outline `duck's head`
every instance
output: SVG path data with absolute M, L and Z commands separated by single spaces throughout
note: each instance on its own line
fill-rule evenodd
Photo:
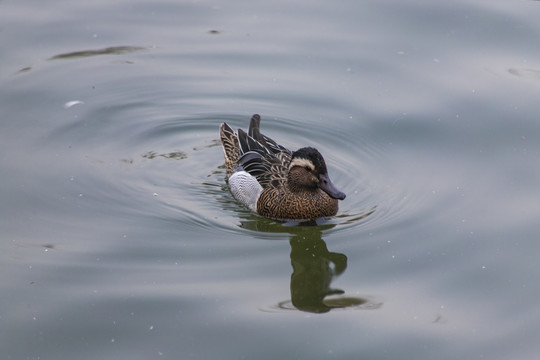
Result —
M 346 195 L 337 189 L 331 181 L 329 177 L 324 159 L 317 149 L 310 147 L 305 147 L 293 152 L 289 168 L 288 182 L 292 190 L 300 191 L 303 190 L 315 190 L 318 188 L 324 191 L 332 198 L 341 200 L 345 199 Z

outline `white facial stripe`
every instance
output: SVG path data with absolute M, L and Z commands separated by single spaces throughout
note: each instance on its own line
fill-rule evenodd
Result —
M 311 160 L 306 159 L 302 158 L 296 158 L 291 161 L 289 168 L 290 169 L 295 166 L 306 167 L 308 167 L 312 172 L 315 168 L 315 167 Z

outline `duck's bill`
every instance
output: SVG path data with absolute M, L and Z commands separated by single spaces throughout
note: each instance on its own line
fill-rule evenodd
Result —
M 335 199 L 343 200 L 346 196 L 343 192 L 339 191 L 331 181 L 328 175 L 326 174 L 321 174 L 323 175 L 319 175 L 319 187 L 331 197 Z

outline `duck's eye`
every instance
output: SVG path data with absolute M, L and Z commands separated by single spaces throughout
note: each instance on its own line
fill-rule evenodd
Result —
M 309 173 L 311 170 L 312 169 L 308 166 L 305 166 L 305 168 Z

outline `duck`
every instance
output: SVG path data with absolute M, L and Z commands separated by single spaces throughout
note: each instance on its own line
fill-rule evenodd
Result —
M 295 151 L 291 151 L 260 132 L 260 115 L 256 114 L 251 117 L 247 133 L 239 128 L 236 133 L 225 121 L 220 126 L 220 137 L 225 159 L 226 177 L 229 189 L 235 199 L 250 210 L 261 216 L 277 220 L 292 221 L 312 220 L 331 217 L 337 214 L 338 208 L 338 200 L 344 200 L 346 195 L 335 186 L 330 179 L 324 158 L 315 147 L 303 147 Z

